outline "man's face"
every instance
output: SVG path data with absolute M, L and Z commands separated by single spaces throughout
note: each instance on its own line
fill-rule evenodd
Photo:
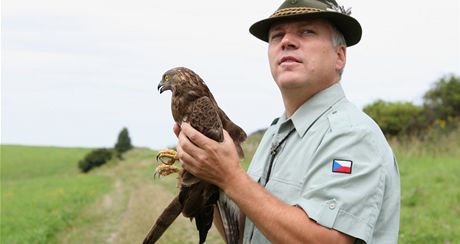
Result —
M 297 89 L 302 89 L 313 94 L 328 87 L 340 78 L 337 71 L 345 65 L 345 47 L 333 47 L 332 40 L 332 29 L 327 21 L 319 19 L 311 19 L 277 23 L 273 25 L 269 32 L 269 44 L 268 53 L 271 72 L 274 79 L 281 90 Z

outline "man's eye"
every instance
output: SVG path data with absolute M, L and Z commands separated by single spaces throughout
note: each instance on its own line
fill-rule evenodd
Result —
M 303 35 L 315 34 L 315 32 L 311 29 L 305 29 L 301 31 Z
M 276 32 L 278 33 L 274 33 L 270 35 L 269 40 L 275 40 L 281 38 L 283 34 L 280 32 Z

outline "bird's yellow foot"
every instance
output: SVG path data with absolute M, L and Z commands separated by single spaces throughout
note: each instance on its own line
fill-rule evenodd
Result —
M 167 176 L 173 173 L 177 173 L 181 170 L 179 168 L 173 165 L 161 164 L 156 168 L 155 173 L 155 175 L 162 176 Z
M 159 161 L 164 164 L 171 165 L 178 159 L 176 155 L 176 151 L 171 149 L 167 149 L 165 150 L 161 150 L 158 154 L 156 158 L 157 158 L 157 161 Z
M 155 172 L 154 176 L 165 176 L 169 175 L 173 173 L 177 173 L 181 170 L 179 168 L 173 165 L 176 160 L 178 160 L 176 150 L 167 149 L 165 150 L 161 150 L 157 156 L 157 160 L 158 162 L 159 160 L 160 164 L 155 170 Z

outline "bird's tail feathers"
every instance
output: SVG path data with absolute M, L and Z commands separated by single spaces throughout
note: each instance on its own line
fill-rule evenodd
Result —
M 212 225 L 213 221 L 213 215 L 214 205 L 209 205 L 201 210 L 197 215 L 195 219 L 196 226 L 199 232 L 199 244 L 201 244 L 205 242 L 207 237 L 208 232 Z
M 143 244 L 152 244 L 156 242 L 162 235 L 166 230 L 174 221 L 177 217 L 182 211 L 182 205 L 179 200 L 179 196 L 176 196 L 166 208 L 158 218 L 145 238 L 143 242 Z

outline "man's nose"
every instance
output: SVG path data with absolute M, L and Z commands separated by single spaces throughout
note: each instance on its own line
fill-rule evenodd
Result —
M 288 33 L 290 32 L 286 33 L 285 34 L 281 42 L 281 43 L 283 50 L 288 49 L 296 49 L 298 46 L 298 41 L 296 37 L 293 33 Z

